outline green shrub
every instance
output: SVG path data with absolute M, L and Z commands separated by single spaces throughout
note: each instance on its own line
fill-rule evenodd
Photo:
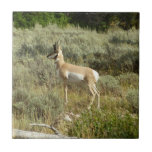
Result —
M 40 55 L 45 55 L 49 54 L 49 52 L 53 51 L 53 48 L 51 47 L 46 46 L 46 44 L 40 40 L 36 40 L 35 38 L 35 41 L 37 42 L 33 43 L 32 47 L 30 44 L 24 43 L 21 45 L 21 47 L 17 53 L 17 56 L 22 57 L 26 57 L 24 56 L 30 57 L 34 57 Z
M 38 56 L 31 60 L 28 60 L 28 62 L 29 74 L 33 76 L 34 78 L 35 76 L 35 82 L 32 82 L 39 86 L 41 86 L 45 85 L 49 87 L 50 86 L 56 83 L 56 79 L 55 78 L 56 74 L 55 71 L 56 71 L 53 63 L 45 57 L 39 56 Z
M 18 88 L 14 90 L 13 91 L 13 101 L 16 102 L 25 102 L 29 100 L 29 96 L 28 91 L 24 88 Z
M 46 117 L 50 117 L 50 121 L 52 121 L 52 122 L 57 118 L 59 114 L 63 112 L 64 108 L 63 107 L 63 103 L 64 103 L 62 99 L 61 99 L 57 93 L 52 90 L 46 94 L 40 95 L 41 94 L 36 94 L 33 92 L 28 94 L 28 95 L 26 94 L 27 90 L 24 89 L 24 91 L 20 90 L 16 90 L 13 95 L 13 113 L 17 113 L 19 115 L 23 114 L 27 116 L 31 119 L 34 119 L 36 122 L 38 119 L 42 119 L 44 122 Z
M 88 61 L 89 67 L 90 67 L 98 71 L 108 71 L 110 66 L 109 60 L 107 58 L 105 53 L 101 53 L 98 52 L 90 54 L 90 58 L 87 57 L 85 60 L 87 63 Z M 86 56 L 88 56 L 87 54 Z
M 23 88 L 29 88 L 31 84 L 32 80 L 33 82 L 35 78 L 31 77 L 33 76 L 29 74 L 29 68 L 24 65 L 25 64 L 23 60 L 16 60 L 16 63 L 14 60 L 12 73 L 13 75 L 13 89 L 17 89 L 22 87 Z
M 77 27 L 81 26 L 83 28 L 88 28 L 92 30 L 95 30 L 99 32 L 103 31 L 107 31 L 110 27 L 116 26 L 116 25 L 126 30 L 127 30 L 133 27 L 139 28 L 139 13 L 104 13 L 100 12 L 96 13 L 89 12 L 91 13 L 86 12 L 82 13 L 83 12 L 72 13 L 74 12 L 66 12 L 62 13 L 58 12 L 13 12 L 13 22 L 15 27 L 18 28 L 30 28 L 34 27 L 36 23 L 38 23 L 42 25 L 44 27 L 48 25 L 50 23 L 55 23 L 59 25 L 60 27 L 64 27 L 68 24 L 74 25 Z
M 99 80 L 99 84 L 97 85 L 101 85 L 100 86 L 102 94 L 111 94 L 115 96 L 120 96 L 121 94 L 121 88 L 119 84 L 119 81 L 115 79 L 116 78 L 110 75 L 105 75 L 107 76 L 101 76 Z
M 88 114 L 88 112 L 84 112 L 83 116 L 75 124 L 71 123 L 64 127 L 62 125 L 64 124 L 59 124 L 65 135 L 70 128 L 69 135 L 87 138 L 94 138 L 98 137 L 103 138 L 134 138 L 138 137 L 138 124 L 137 126 L 138 118 L 134 118 L 138 116 L 136 106 L 132 106 L 130 96 L 133 96 L 127 94 L 126 99 L 121 96 L 122 92 L 126 94 L 127 85 L 130 88 L 134 88 L 138 89 L 138 76 L 135 74 L 121 74 L 124 72 L 134 71 L 138 65 L 134 66 L 136 59 L 138 59 L 138 45 L 134 43 L 130 36 L 126 38 L 131 39 L 132 43 L 127 43 L 124 37 L 125 42 L 118 42 L 118 44 L 109 41 L 110 32 L 98 34 L 96 31 L 91 31 L 78 28 L 77 29 L 71 26 L 67 28 L 62 29 L 55 25 L 50 25 L 43 28 L 37 24 L 34 29 L 26 29 L 22 30 L 14 28 L 13 31 L 13 104 L 13 116 L 21 125 L 20 129 L 26 129 L 30 122 L 37 122 L 50 124 L 64 111 L 63 100 L 62 98 L 63 94 L 62 85 L 56 77 L 56 70 L 54 65 L 54 61 L 47 59 L 46 55 L 54 50 L 52 46 L 57 40 L 61 39 L 61 48 L 65 57 L 65 61 L 73 64 L 90 67 L 97 70 L 102 75 L 106 75 L 100 77 L 97 88 L 102 91 L 101 96 L 101 107 L 105 110 L 99 110 L 99 113 L 94 110 L 92 114 Z M 78 87 L 74 83 L 74 86 L 68 86 L 69 94 L 69 100 L 74 101 L 67 104 L 66 110 L 71 112 L 71 110 L 75 113 L 83 111 L 87 106 L 89 102 L 88 88 Z M 22 125 L 22 121 L 27 123 L 26 126 Z M 122 35 L 128 33 L 125 30 Z M 114 32 L 119 32 L 119 28 Z M 127 110 L 131 114 L 126 114 Z M 13 126 L 18 128 L 18 124 Z M 113 77 L 116 75 L 120 75 L 121 76 Z M 81 131 L 86 132 L 84 135 Z M 137 30 L 133 35 L 138 32 Z M 35 131 L 39 131 L 36 128 Z M 95 105 L 91 107 L 96 107 Z
M 117 77 L 117 78 L 122 86 L 130 86 L 135 88 L 139 88 L 139 75 L 135 73 L 125 73 L 127 74 L 122 74 Z
M 133 51 L 128 51 L 128 52 L 121 56 L 117 61 L 117 66 L 116 68 L 125 73 L 126 72 L 134 72 L 139 73 L 139 52 L 137 51 L 131 52 Z
M 57 93 L 52 90 L 52 91 L 44 95 L 38 96 L 33 95 L 33 96 L 29 101 L 29 102 L 27 106 L 27 111 L 30 113 L 28 114 L 36 113 L 34 114 L 38 117 L 36 118 L 42 118 L 44 119 L 49 116 L 52 122 L 54 121 L 61 112 L 63 112 L 64 108 L 63 110 L 63 101 Z
M 13 106 L 11 107 L 13 107 L 12 111 L 13 113 L 18 115 L 19 116 L 24 113 L 26 109 L 25 106 L 29 101 L 30 97 L 29 92 L 28 93 L 27 89 L 19 87 L 15 89 L 14 88 L 12 97 L 13 101 Z
M 129 89 L 127 93 L 126 98 L 130 106 L 130 111 L 133 112 L 138 113 L 139 111 L 139 90 L 133 89 Z
M 40 55 L 45 56 L 49 53 L 53 51 L 53 47 L 54 42 L 60 39 L 61 43 L 61 48 L 63 52 L 65 60 L 66 61 L 79 65 L 83 65 L 88 66 L 96 70 L 101 73 L 104 72 L 114 75 L 118 75 L 123 72 L 134 72 L 139 73 L 139 57 L 138 44 L 134 44 L 133 41 L 138 41 L 138 30 L 133 31 L 129 31 L 129 36 L 127 36 L 127 32 L 120 29 L 118 29 L 113 33 L 118 33 L 117 39 L 121 34 L 120 39 L 121 40 L 123 36 L 125 41 L 131 40 L 133 43 L 121 43 L 117 46 L 117 42 L 113 42 L 109 41 L 109 37 L 113 34 L 112 30 L 105 34 L 105 33 L 98 34 L 94 31 L 91 32 L 87 30 L 77 29 L 72 27 L 61 29 L 55 25 L 49 25 L 48 27 L 42 28 L 41 26 L 37 25 L 34 29 L 30 30 L 26 29 L 27 30 L 19 30 L 13 29 L 13 54 L 18 58 L 22 58 L 26 57 L 29 58 L 34 58 Z
M 13 22 L 15 27 L 18 28 L 23 28 L 21 29 L 28 28 L 32 28 L 34 27 L 36 23 L 38 23 L 44 27 L 48 25 L 50 23 L 55 23 L 59 26 L 61 27 L 65 27 L 68 23 L 69 18 L 63 13 L 59 13 L 43 12 L 14 12 L 13 15 Z
M 133 30 L 129 30 L 126 32 L 123 30 L 118 30 L 120 31 L 115 30 L 115 32 L 113 29 L 112 33 L 109 29 L 109 42 L 117 45 L 121 45 L 123 43 L 134 45 L 138 45 L 139 43 L 139 35 L 137 31 L 132 29 Z
M 89 66 L 97 70 L 102 71 L 111 72 L 111 71 L 113 72 L 109 74 L 118 75 L 122 72 L 134 72 L 138 73 L 139 71 L 139 56 L 138 47 L 134 47 L 129 45 L 124 47 L 120 45 L 121 46 L 117 46 L 115 43 L 114 45 L 109 43 L 105 43 L 104 45 L 106 45 L 102 48 L 102 52 L 101 50 L 96 51 L 98 52 L 93 52 L 93 56 L 92 58 L 87 60 L 87 61 L 89 64 Z
M 25 103 L 23 102 L 15 102 L 17 103 L 13 103 L 12 107 L 12 111 L 14 115 L 18 118 L 23 116 L 25 114 L 24 110 L 25 112 Z
M 94 109 L 91 111 L 86 111 L 82 113 L 81 117 L 74 122 L 72 126 L 69 130 L 69 135 L 71 136 L 75 136 L 79 138 L 138 138 L 138 118 L 133 117 L 128 113 L 123 114 L 119 112 L 112 112 L 105 110 L 94 110 Z

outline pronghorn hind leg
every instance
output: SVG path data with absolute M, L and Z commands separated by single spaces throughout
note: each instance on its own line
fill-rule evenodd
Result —
M 96 87 L 95 83 L 93 86 L 95 94 L 96 93 L 98 97 L 98 105 L 97 107 L 99 110 L 100 106 L 100 93 Z
M 92 104 L 93 104 L 93 102 L 95 98 L 96 93 L 94 92 L 92 86 L 91 85 L 87 85 L 89 86 L 89 89 L 92 95 L 92 97 L 90 105 L 89 104 L 88 109 L 90 109 Z

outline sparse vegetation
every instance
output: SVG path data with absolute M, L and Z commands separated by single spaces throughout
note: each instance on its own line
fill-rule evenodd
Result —
M 126 96 L 127 101 L 129 102 L 130 110 L 132 110 L 132 112 L 134 112 L 138 113 L 139 109 L 139 94 L 138 90 L 134 89 L 129 89 Z
M 139 70 L 139 30 L 133 29 L 127 31 L 117 28 L 110 29 L 105 33 L 97 33 L 97 32 L 69 26 L 62 29 L 55 24 L 44 27 L 37 24 L 34 29 L 19 29 L 13 28 L 13 108 L 13 128 L 50 133 L 52 132 L 46 128 L 30 127 L 29 123 L 39 122 L 40 123 L 52 124 L 61 115 L 63 111 L 78 113 L 81 115 L 79 119 L 77 119 L 71 123 L 60 120 L 55 126 L 64 134 L 70 136 L 76 136 L 80 138 L 138 138 L 138 115 L 139 111 L 138 104 L 139 97 L 138 93 L 139 85 L 139 78 L 138 74 Z M 96 109 L 97 100 L 90 110 L 85 109 L 90 102 L 88 92 L 83 86 L 79 87 L 69 84 L 69 103 L 65 108 L 64 103 L 64 96 L 61 82 L 56 77 L 55 67 L 53 61 L 47 59 L 46 55 L 52 51 L 53 51 L 52 44 L 60 38 L 65 61 L 75 64 L 84 66 L 88 66 L 95 69 L 100 73 L 100 77 L 98 87 L 101 92 L 101 106 L 100 111 Z
M 99 84 L 97 85 L 101 85 L 99 87 L 101 88 L 102 94 L 106 95 L 110 94 L 116 96 L 120 96 L 121 94 L 121 90 L 122 92 L 120 85 L 119 86 L 119 81 L 114 77 L 110 75 L 104 75 L 106 76 L 101 76 L 99 80 Z
M 126 112 L 114 111 L 105 110 L 101 109 L 102 110 L 93 109 L 90 111 L 84 111 L 82 114 L 80 119 L 74 122 L 72 126 L 69 130 L 69 134 L 73 136 L 73 135 L 78 137 L 81 138 L 137 138 L 138 136 L 138 119 L 137 117 L 133 117 L 130 113 Z

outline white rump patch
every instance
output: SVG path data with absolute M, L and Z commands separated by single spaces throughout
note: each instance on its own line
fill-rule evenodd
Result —
M 58 56 L 60 54 L 62 54 L 62 50 L 59 50 Z
M 96 82 L 98 81 L 99 77 L 98 71 L 97 73 L 94 69 L 93 71 L 93 74 L 95 78 Z
M 83 80 L 84 80 L 84 76 L 81 74 L 67 71 L 66 74 L 67 79 L 72 82 L 79 82 Z

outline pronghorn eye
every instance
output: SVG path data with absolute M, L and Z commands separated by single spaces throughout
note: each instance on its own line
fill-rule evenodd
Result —
M 55 57 L 55 60 L 58 56 L 57 54 Z

